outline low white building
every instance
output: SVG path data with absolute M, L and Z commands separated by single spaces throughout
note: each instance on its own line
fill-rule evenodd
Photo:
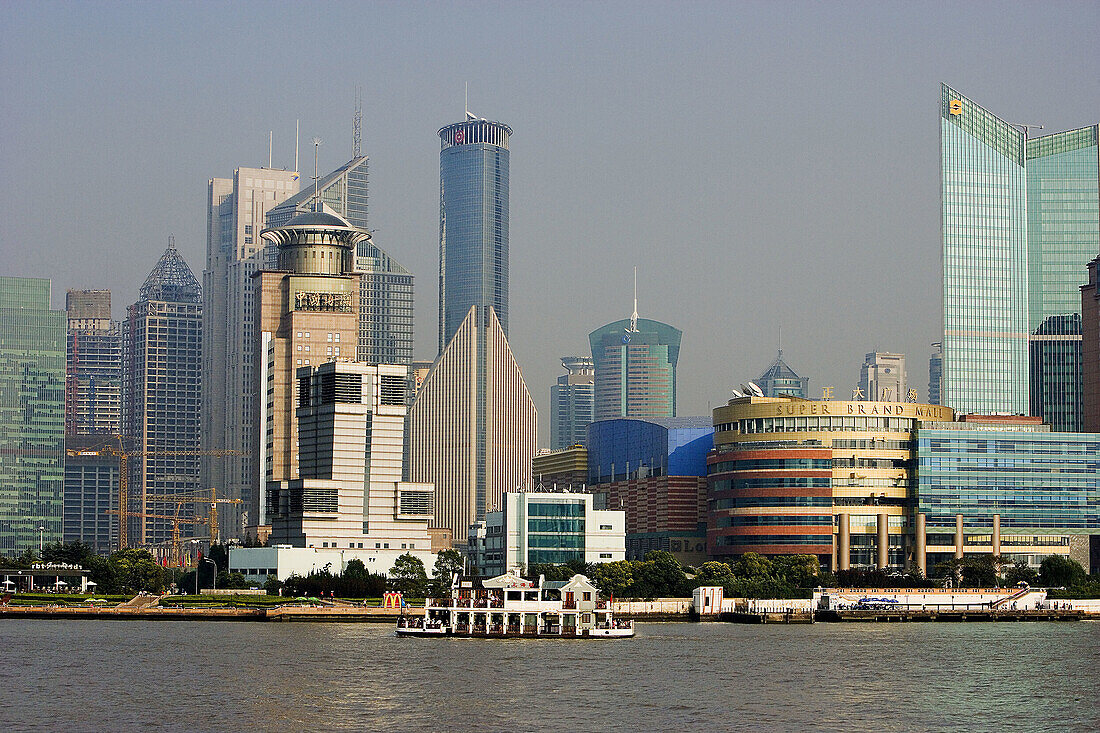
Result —
M 436 558 L 427 544 L 422 548 L 410 548 L 407 543 L 394 543 L 377 541 L 368 549 L 301 547 L 282 545 L 267 547 L 234 547 L 230 549 L 229 572 L 241 572 L 249 581 L 262 583 L 271 575 L 284 582 L 292 575 L 306 576 L 313 572 L 329 571 L 335 575 L 341 575 L 351 560 L 361 560 L 368 572 L 387 574 L 398 557 L 407 553 L 416 556 L 424 563 L 426 571 L 430 574 Z
M 625 512 L 621 510 L 596 510 L 593 506 L 593 495 L 584 493 L 534 491 L 518 491 L 505 493 L 501 510 L 488 512 L 484 521 L 471 526 L 468 541 L 468 557 L 482 575 L 499 575 L 514 567 L 527 568 L 534 564 L 564 564 L 574 560 L 582 560 L 587 563 L 611 562 L 625 560 Z
M 434 559 L 428 526 L 433 514 L 434 485 L 401 481 L 407 375 L 406 366 L 328 362 L 315 367 L 304 366 L 297 370 L 298 479 L 268 483 L 268 503 L 271 525 L 270 548 L 231 548 L 229 570 L 242 572 L 251 580 L 263 580 L 270 574 L 283 580 L 295 573 L 302 575 L 327 568 L 338 575 L 352 558 L 362 560 L 368 571 L 387 573 L 398 556 L 407 552 L 419 557 L 430 571 Z

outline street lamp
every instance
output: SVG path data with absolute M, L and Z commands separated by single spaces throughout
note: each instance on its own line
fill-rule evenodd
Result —
M 215 561 L 208 557 L 204 557 L 202 562 L 208 562 L 214 565 L 214 575 L 212 581 L 212 590 L 216 590 L 216 583 L 217 565 Z
M 199 595 L 198 579 L 199 571 L 199 566 L 196 566 L 195 571 L 195 596 Z M 195 547 L 199 542 L 198 540 L 190 540 L 193 553 Z
M 39 534 L 39 545 L 40 557 L 43 550 L 44 533 L 46 530 L 45 526 L 40 526 L 36 529 Z

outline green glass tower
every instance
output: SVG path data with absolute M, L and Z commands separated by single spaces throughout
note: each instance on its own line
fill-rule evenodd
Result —
M 1027 140 L 1027 181 L 1030 360 L 1030 414 L 1041 416 L 1056 430 L 1077 431 L 1082 430 L 1081 299 L 1079 287 L 1087 283 L 1086 264 L 1100 252 L 1100 152 L 1097 125 Z
M 50 309 L 51 284 L 48 279 L 0 277 L 0 554 L 14 554 L 62 539 L 64 456 L 64 422 L 66 343 L 66 320 L 64 311 Z
M 963 413 L 1000 413 L 1041 415 L 1057 431 L 1078 431 L 1081 426 L 1081 286 L 1087 282 L 1086 264 L 1100 251 L 1100 162 L 1096 125 L 1029 139 L 1023 126 L 1007 123 L 944 84 L 941 102 L 941 130 L 944 342 L 941 402 Z
M 1027 231 L 1025 145 L 1024 134 L 943 84 L 941 106 L 942 229 L 944 282 L 943 293 L 944 325 L 942 403 L 962 413 L 1028 413 Z

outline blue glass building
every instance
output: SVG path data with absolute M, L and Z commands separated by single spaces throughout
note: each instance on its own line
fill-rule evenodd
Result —
M 707 473 L 706 456 L 713 447 L 714 430 L 711 418 L 703 416 L 645 420 L 628 418 L 598 421 L 588 425 L 588 456 L 590 485 L 647 476 L 690 476 L 705 477 Z
M 963 515 L 966 548 L 989 545 L 995 515 L 999 515 L 1000 548 L 1004 557 L 1053 554 L 1061 544 L 1072 557 L 1075 553 L 1087 568 L 1088 535 L 1100 534 L 1100 434 L 1090 433 L 921 429 L 917 441 L 917 492 L 916 511 L 926 515 L 929 548 L 953 546 L 957 515 Z M 1074 536 L 1082 546 L 1073 547 Z
M 478 313 L 487 317 L 489 305 L 493 308 L 506 337 L 509 329 L 509 140 L 512 130 L 507 125 L 473 117 L 467 113 L 467 120 L 444 127 L 438 132 L 441 141 L 440 164 L 440 244 L 439 351 L 443 350 L 473 306 L 480 306 Z

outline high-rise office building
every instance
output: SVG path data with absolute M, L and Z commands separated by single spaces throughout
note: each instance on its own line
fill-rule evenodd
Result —
M 202 287 L 171 241 L 142 286 L 138 301 L 128 307 L 122 331 L 123 368 L 121 421 L 123 438 L 131 455 L 127 460 L 128 480 L 126 511 L 171 516 L 177 505 L 154 500 L 149 496 L 193 494 L 200 489 L 201 412 L 202 390 Z M 166 542 L 172 539 L 173 520 L 153 517 L 129 517 L 126 532 L 129 545 Z M 184 504 L 179 517 L 192 520 L 195 506 Z M 191 534 L 191 525 L 183 525 L 184 534 Z
M 905 401 L 907 397 L 907 386 L 904 355 L 881 352 L 872 352 L 865 355 L 865 363 L 861 366 L 859 388 L 866 399 L 874 401 L 895 402 Z
M 328 210 L 300 214 L 283 226 L 263 230 L 262 236 L 277 246 L 277 268 L 256 273 L 257 330 L 253 337 L 255 373 L 253 389 L 264 398 L 255 401 L 254 425 L 258 479 L 265 489 L 298 477 L 295 372 L 301 366 L 316 366 L 328 361 L 355 362 L 358 330 L 359 275 L 354 272 L 356 247 L 371 235 Z M 250 510 L 250 526 L 263 527 L 269 523 L 266 498 L 257 485 Z
M 119 458 L 105 448 L 119 448 L 122 368 L 122 348 L 121 325 L 111 319 L 111 294 L 109 290 L 70 290 L 66 292 L 67 340 L 65 430 L 68 453 L 65 463 L 64 488 L 64 541 L 69 542 L 82 541 L 102 555 L 117 548 L 119 515 L 113 512 L 118 509 Z
M 1026 140 L 1027 200 L 1029 346 L 1030 366 L 1030 411 L 1052 425 L 1055 430 L 1080 431 L 1082 423 L 1081 322 L 1080 286 L 1087 282 L 1085 266 L 1100 252 L 1100 148 L 1098 144 L 1098 125 L 1081 128 Z
M 119 323 L 111 319 L 111 294 L 109 290 L 80 291 L 71 289 L 66 293 L 67 341 L 65 430 L 67 435 L 119 434 L 121 367 L 121 332 Z
M 11 555 L 62 539 L 63 497 L 65 370 L 65 319 L 63 311 L 50 310 L 51 284 L 48 279 L 11 277 L 0 277 L 0 554 Z
M 933 342 L 931 345 L 933 349 L 932 353 L 929 359 L 929 375 L 927 403 L 936 405 L 943 404 L 941 399 L 942 393 L 943 355 L 942 342 Z
M 450 530 L 455 544 L 464 546 L 470 525 L 485 518 L 486 511 L 500 507 L 503 492 L 530 487 L 535 443 L 536 410 L 493 308 L 484 317 L 474 305 L 426 377 L 409 411 L 409 481 L 435 484 L 436 500 L 433 527 Z
M 608 324 L 590 333 L 589 338 L 595 370 L 593 419 L 597 421 L 618 418 L 658 419 L 676 416 L 676 368 L 682 335 L 681 331 L 667 324 L 635 317 Z
M 1100 432 L 1100 256 L 1090 262 L 1087 267 L 1088 275 L 1087 283 L 1081 287 L 1082 327 L 1082 384 L 1083 430 L 1090 432 Z
M 474 117 L 467 112 L 467 120 L 440 128 L 440 205 L 439 348 L 441 353 L 474 305 L 483 319 L 482 328 L 487 327 L 490 307 L 507 338 L 509 322 L 509 140 L 512 130 L 507 125 Z
M 268 214 L 286 199 L 299 191 L 299 174 L 293 171 L 242 167 L 235 170 L 232 179 L 213 178 L 208 182 L 208 215 L 206 268 L 203 274 L 204 290 L 203 394 L 202 429 L 204 445 L 210 449 L 240 451 L 243 455 L 202 457 L 202 487 L 214 487 L 227 498 L 242 500 L 242 504 L 226 504 L 219 508 L 222 532 L 229 537 L 241 537 L 243 521 L 255 525 L 255 515 L 244 516 L 258 500 L 254 487 L 258 485 L 254 419 L 255 407 L 255 376 L 254 361 L 257 306 L 253 274 L 264 268 L 264 240 L 259 236 Z
M 360 281 L 358 361 L 373 364 L 411 364 L 413 344 L 413 294 L 414 280 L 411 272 L 368 238 L 357 244 L 356 267 L 362 276 Z M 321 177 L 315 187 L 311 186 L 290 197 L 271 210 L 266 217 L 267 227 L 281 227 L 295 216 L 312 210 L 316 200 L 360 230 L 369 231 L 367 213 L 368 189 L 368 157 L 358 156 L 328 175 Z M 275 248 L 269 245 L 266 257 L 270 268 L 274 268 Z
M 944 278 L 943 402 L 965 413 L 1038 414 L 1058 430 L 1077 430 L 1080 424 L 1080 285 L 1084 284 L 1084 265 L 1100 250 L 1100 163 L 1095 126 L 1029 139 L 1024 126 L 1007 123 L 944 84 L 941 108 L 942 221 Z
M 551 449 L 560 450 L 575 445 L 585 445 L 587 437 L 587 426 L 593 421 L 594 389 L 594 363 L 591 358 L 578 356 L 565 356 L 560 358 L 563 367 L 568 373 L 557 378 L 557 383 L 550 388 L 551 416 L 550 414 Z
M 756 383 L 766 397 L 776 397 L 787 396 L 808 399 L 808 377 L 800 377 L 785 361 L 782 356 L 782 349 L 779 349 L 776 360 L 757 378 Z

